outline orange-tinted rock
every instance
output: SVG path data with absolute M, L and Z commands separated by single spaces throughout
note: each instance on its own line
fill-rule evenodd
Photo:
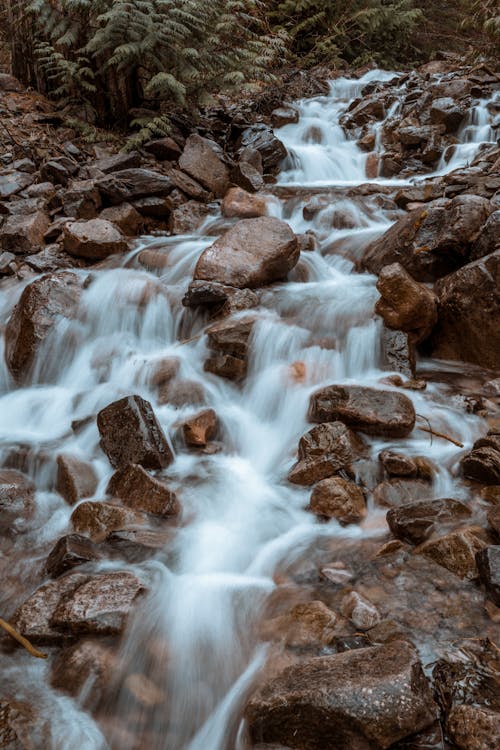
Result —
M 493 435 L 481 438 L 474 443 L 472 451 L 464 456 L 461 461 L 462 470 L 465 477 L 484 484 L 491 485 L 500 485 L 500 436 Z
M 207 409 L 198 413 L 189 419 L 182 423 L 181 427 L 184 440 L 187 445 L 195 447 L 205 447 L 208 441 L 215 437 L 218 427 L 218 420 L 216 412 L 212 409 Z
M 148 518 L 146 514 L 117 505 L 102 501 L 98 502 L 84 501 L 73 512 L 71 516 L 71 522 L 75 531 L 86 534 L 95 541 L 101 541 L 113 530 L 139 527 L 147 524 Z
M 388 450 L 384 450 L 379 455 L 379 459 L 388 475 L 391 476 L 415 478 L 418 473 L 418 468 L 416 463 L 412 458 L 396 452 Z
M 249 218 L 253 218 L 266 215 L 267 211 L 266 199 L 264 197 L 251 194 L 239 187 L 229 189 L 225 196 L 221 206 L 223 215 L 229 218 L 237 217 L 242 219 Z
M 57 473 L 56 488 L 69 505 L 73 505 L 80 500 L 93 495 L 97 489 L 98 479 L 92 465 L 68 454 L 62 454 L 57 457 Z
M 49 554 L 46 564 L 46 571 L 50 577 L 55 578 L 77 566 L 100 559 L 102 556 L 98 546 L 88 538 L 77 534 L 69 534 L 59 539 Z
M 187 140 L 182 154 L 179 160 L 179 167 L 206 188 L 219 197 L 223 197 L 230 185 L 229 170 L 221 157 L 221 153 L 218 147 L 214 142 L 193 133 Z
M 63 242 L 65 251 L 71 255 L 93 260 L 101 260 L 113 254 L 122 254 L 128 250 L 128 243 L 118 228 L 109 221 L 100 218 L 86 221 L 69 222 L 65 225 L 63 233 Z
M 435 561 L 462 579 L 472 579 L 477 578 L 478 574 L 476 563 L 476 554 L 488 546 L 488 538 L 483 529 L 476 527 L 467 527 L 428 541 L 416 548 L 415 552 L 431 557 Z
M 13 469 L 0 469 L 0 532 L 16 533 L 22 531 L 27 521 L 33 517 L 36 508 L 34 495 L 35 486 L 23 473 Z
M 386 517 L 388 525 L 395 537 L 414 544 L 420 544 L 431 535 L 434 531 L 471 516 L 471 512 L 469 508 L 458 500 L 450 499 L 438 499 L 434 500 L 421 500 L 392 508 L 388 512 Z
M 318 425 L 300 438 L 298 452 L 298 461 L 289 472 L 288 479 L 293 483 L 303 485 L 309 485 L 333 475 L 342 469 L 351 472 L 351 464 L 362 447 L 362 443 L 356 437 L 342 422 L 332 422 Z
M 51 680 L 52 687 L 76 698 L 85 690 L 84 701 L 86 706 L 96 707 L 102 699 L 117 665 L 117 659 L 112 650 L 96 639 L 85 639 L 61 651 L 56 658 L 52 669 Z
M 294 648 L 325 646 L 332 644 L 338 634 L 338 616 L 321 601 L 312 601 L 294 606 L 289 613 L 264 622 L 260 636 L 267 640 L 281 640 L 286 646 Z
M 402 506 L 411 502 L 419 500 L 427 500 L 432 493 L 432 489 L 428 482 L 417 479 L 391 479 L 376 486 L 373 493 L 374 501 L 377 506 L 387 507 Z
M 322 480 L 315 485 L 310 500 L 310 509 L 317 515 L 328 518 L 335 518 L 342 524 L 356 523 L 362 520 L 366 514 L 366 506 L 363 492 L 357 485 L 340 477 L 331 477 Z
M 10 251 L 16 254 L 26 254 L 35 252 L 44 246 L 44 235 L 49 226 L 49 217 L 42 211 L 37 211 L 28 215 L 22 214 L 19 215 L 15 214 L 8 217 L 0 230 L 0 249 L 4 251 Z
M 144 222 L 142 217 L 138 211 L 129 203 L 121 203 L 121 204 L 109 207 L 103 210 L 100 215 L 101 219 L 111 222 L 119 228 L 124 235 L 129 236 L 135 236 L 143 230 Z
M 447 727 L 450 737 L 459 750 L 492 750 L 500 745 L 500 713 L 484 706 L 463 705 L 453 707 L 447 721 Z
M 399 263 L 394 263 L 381 269 L 377 284 L 377 288 L 381 296 L 375 307 L 375 312 L 383 318 L 385 323 L 389 328 L 404 331 L 410 334 L 413 342 L 420 341 L 428 336 L 437 321 L 437 307 L 435 294 L 426 287 L 415 281 Z
M 120 499 L 126 506 L 134 510 L 146 512 L 162 516 L 167 516 L 177 515 L 180 511 L 180 506 L 175 492 L 169 488 L 167 484 L 150 474 L 142 466 L 131 464 L 120 469 L 111 477 L 106 490 L 107 494 Z
M 367 599 L 357 592 L 353 591 L 343 597 L 340 608 L 341 614 L 352 621 L 356 628 L 367 630 L 372 628 L 380 622 L 380 615 L 376 607 Z

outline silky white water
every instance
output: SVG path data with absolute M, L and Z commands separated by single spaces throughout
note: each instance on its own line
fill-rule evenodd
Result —
M 374 276 L 353 273 L 353 262 L 366 243 L 386 230 L 397 217 L 376 195 L 335 198 L 306 221 L 302 201 L 270 199 L 269 212 L 285 218 L 296 232 L 315 231 L 316 249 L 304 254 L 288 280 L 263 291 L 250 344 L 249 372 L 243 387 L 204 372 L 206 315 L 183 308 L 181 301 L 200 253 L 213 241 L 213 220 L 209 220 L 196 237 L 143 238 L 121 267 L 93 270 L 75 321 L 59 323 L 39 352 L 30 386 L 15 389 L 2 358 L 0 364 L 0 461 L 22 445 L 28 454 L 26 469 L 39 487 L 36 529 L 17 540 L 18 549 L 36 550 L 37 544 L 52 542 L 67 531 L 71 510 L 54 491 L 56 454 L 64 452 L 92 461 L 100 479 L 95 499 L 102 499 L 112 470 L 100 447 L 95 415 L 103 407 L 122 396 L 137 393 L 150 401 L 166 434 L 173 437 L 178 423 L 201 407 L 160 405 L 147 377 L 152 365 L 163 357 L 179 357 L 181 378 L 203 385 L 206 405 L 214 408 L 223 427 L 222 450 L 212 456 L 179 448 L 166 476 L 179 491 L 184 519 L 157 560 L 132 567 L 151 589 L 131 620 L 122 646 L 123 666 L 118 678 L 113 711 L 125 720 L 134 707 L 127 686 L 127 674 L 144 673 L 166 698 L 136 721 L 143 746 L 155 750 L 230 750 L 247 748 L 242 709 L 267 652 L 258 639 L 258 625 L 266 599 L 276 588 L 275 571 L 300 560 L 321 538 L 358 538 L 385 533 L 384 511 L 371 509 L 366 523 L 345 528 L 334 522 L 320 525 L 306 509 L 310 492 L 286 482 L 300 436 L 309 428 L 306 417 L 309 396 L 318 385 L 344 382 L 391 388 L 379 382 L 390 373 L 381 368 L 381 323 L 372 312 L 378 296 Z M 365 181 L 366 156 L 338 125 L 340 116 L 368 82 L 391 80 L 395 74 L 373 71 L 359 80 L 339 80 L 331 84 L 330 95 L 299 103 L 300 123 L 282 128 L 279 133 L 290 154 L 279 179 L 280 185 L 355 185 Z M 79 704 L 48 689 L 46 667 L 26 668 L 28 657 L 7 658 L 8 685 L 35 703 L 43 696 L 44 714 L 52 717 L 50 750 L 134 750 L 136 741 L 131 734 L 108 730 L 106 741 L 92 718 Z M 430 382 L 425 392 L 406 391 L 418 414 L 468 447 L 485 429 L 480 419 L 452 405 L 446 386 Z M 406 441 L 369 440 L 373 458 L 385 447 L 430 458 L 438 469 L 432 491 L 435 496 L 467 496 L 453 473 L 459 450 L 416 429 Z M 477 118 L 462 130 L 464 141 L 447 167 L 462 166 L 491 134 L 479 104 Z M 145 247 L 163 253 L 168 261 L 163 271 L 149 272 L 140 265 L 140 253 Z M 0 317 L 4 324 L 23 288 L 20 284 L 6 289 Z M 6 585 L 1 604 L 14 604 L 12 588 Z M 74 433 L 72 422 L 90 417 L 90 421 Z M 303 363 L 304 378 L 295 378 L 293 365 Z M 22 580 L 22 565 L 11 573 Z M 124 569 L 118 560 L 105 566 Z M 24 594 L 32 593 L 27 581 Z

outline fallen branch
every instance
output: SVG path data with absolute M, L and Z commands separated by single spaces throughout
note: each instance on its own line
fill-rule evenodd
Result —
M 25 638 L 19 633 L 8 623 L 1 618 L 0 619 L 0 627 L 4 629 L 9 635 L 17 641 L 33 656 L 37 658 L 46 659 L 48 655 L 39 651 Z
M 419 426 L 418 429 L 427 433 L 432 436 L 446 440 L 450 442 L 460 448 L 464 448 L 464 445 L 460 442 L 449 436 L 443 433 L 438 432 L 429 427 L 430 428 Z

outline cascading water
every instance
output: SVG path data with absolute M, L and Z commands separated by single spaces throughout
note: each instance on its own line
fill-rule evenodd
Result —
M 303 257 L 287 283 L 277 284 L 263 292 L 251 339 L 248 376 L 242 388 L 203 371 L 207 345 L 202 333 L 207 318 L 182 308 L 181 299 L 200 253 L 213 241 L 214 228 L 223 229 L 220 217 L 208 220 L 197 237 L 144 238 L 121 267 L 93 269 L 75 321 L 59 323 L 37 355 L 31 385 L 16 390 L 2 361 L 0 365 L 0 459 L 21 445 L 28 451 L 27 469 L 38 485 L 37 529 L 17 542 L 0 600 L 5 611 L 19 601 L 19 580 L 29 595 L 31 582 L 25 575 L 30 546 L 41 561 L 51 543 L 66 530 L 71 511 L 54 491 L 54 453 L 66 452 L 92 461 L 100 481 L 94 498 L 101 499 L 112 471 L 101 451 L 95 419 L 84 421 L 116 398 L 136 392 L 151 402 L 164 431 L 174 433 L 175 425 L 198 408 L 159 403 L 147 373 L 161 358 L 173 356 L 180 360 L 180 378 L 203 385 L 206 404 L 214 408 L 223 427 L 222 450 L 212 455 L 179 449 L 167 475 L 182 493 L 183 519 L 156 560 L 132 566 L 151 591 L 129 623 L 117 672 L 115 698 L 96 715 L 105 722 L 107 712 L 122 718 L 124 726 L 106 726 L 106 741 L 94 721 L 74 702 L 48 689 L 46 669 L 17 654 L 5 658 L 4 675 L 10 686 L 35 703 L 43 702 L 45 715 L 53 717 L 48 750 L 148 749 L 155 750 L 233 750 L 247 747 L 241 720 L 242 706 L 267 655 L 257 632 L 265 603 L 276 588 L 275 572 L 303 559 L 308 549 L 322 540 L 363 539 L 385 533 L 384 512 L 373 508 L 362 525 L 343 528 L 335 522 L 320 525 L 306 509 L 309 492 L 285 482 L 300 437 L 308 428 L 306 416 L 309 395 L 318 385 L 341 381 L 376 386 L 388 373 L 382 369 L 380 347 L 381 324 L 372 314 L 377 295 L 374 276 L 352 273 L 356 251 L 388 228 L 397 216 L 376 194 L 351 197 L 344 190 L 306 219 L 297 196 L 270 200 L 268 212 L 285 218 L 297 233 L 314 230 L 317 248 Z M 367 83 L 392 80 L 395 75 L 374 70 L 359 80 L 339 80 L 331 84 L 330 95 L 299 103 L 299 124 L 285 126 L 278 133 L 290 153 L 277 187 L 350 186 L 366 182 L 366 155 L 343 131 L 338 119 Z M 469 446 L 483 430 L 481 419 L 452 406 L 445 385 L 429 383 L 426 393 L 408 391 L 419 415 L 432 421 L 434 427 Z M 451 475 L 458 449 L 446 441 L 433 441 L 416 429 L 410 438 L 389 444 L 409 455 L 427 456 L 438 468 L 433 490 L 435 496 L 466 496 L 467 490 Z M 465 163 L 479 149 L 479 139 L 490 140 L 484 104 L 479 104 L 459 137 L 464 138 L 446 169 Z M 130 692 L 131 675 L 144 674 L 157 691 L 141 714 Z M 156 272 L 145 271 L 138 260 L 145 249 L 164 255 L 164 267 Z M 8 288 L 1 321 L 5 321 L 22 289 Z M 374 438 L 369 445 L 373 458 L 390 442 Z M 97 563 L 97 569 L 124 568 L 123 562 Z M 82 420 L 79 431 L 70 429 L 74 420 Z M 301 377 L 296 377 L 295 363 L 301 363 Z

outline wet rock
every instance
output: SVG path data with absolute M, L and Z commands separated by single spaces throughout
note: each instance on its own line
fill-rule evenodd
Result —
M 84 501 L 73 511 L 70 521 L 75 531 L 89 536 L 93 541 L 100 542 L 112 531 L 143 526 L 147 525 L 148 519 L 147 515 L 118 505 L 102 501 L 96 502 Z
M 247 366 L 248 344 L 254 324 L 254 318 L 240 318 L 242 319 L 224 321 L 211 326 L 207 331 L 209 348 L 215 352 L 204 362 L 204 370 L 232 380 L 238 380 L 246 376 Z
M 423 542 L 435 531 L 454 522 L 462 520 L 471 516 L 471 512 L 469 508 L 458 500 L 450 499 L 438 499 L 436 500 L 421 500 L 390 509 L 386 516 L 389 527 L 396 538 L 415 544 L 419 544 Z
M 145 468 L 154 469 L 166 468 L 173 460 L 173 454 L 150 403 L 138 396 L 129 396 L 112 403 L 99 412 L 97 416 L 97 424 L 101 438 L 101 446 L 114 468 L 121 468 L 130 463 L 139 464 Z
M 175 492 L 168 487 L 163 481 L 149 474 L 140 466 L 133 463 L 120 469 L 111 477 L 106 490 L 107 494 L 119 499 L 128 507 L 134 510 L 146 512 L 166 517 L 176 515 L 180 512 L 180 506 Z
M 0 533 L 12 533 L 21 532 L 29 520 L 33 517 L 36 508 L 34 495 L 35 487 L 29 478 L 20 472 L 13 469 L 0 469 Z
M 235 381 L 239 381 L 245 378 L 247 371 L 247 363 L 246 361 L 228 354 L 214 354 L 207 359 L 204 363 L 204 370 L 220 377 Z
M 188 446 L 199 447 L 205 447 L 209 441 L 215 437 L 218 429 L 218 420 L 216 412 L 212 409 L 207 409 L 198 413 L 189 419 L 183 422 L 181 426 L 182 434 L 185 442 Z
M 149 153 L 150 153 L 159 161 L 177 161 L 182 154 L 182 150 L 173 138 L 167 136 L 167 137 L 160 138 L 150 141 L 144 145 L 144 150 Z
M 487 517 L 489 526 L 494 530 L 500 538 L 500 505 L 496 505 L 488 512 Z
M 171 233 L 175 235 L 182 234 L 190 234 L 196 232 L 208 216 L 210 216 L 213 212 L 211 208 L 196 201 L 187 201 L 187 202 L 175 208 L 172 212 L 169 221 L 169 229 Z
M 342 598 L 340 609 L 341 614 L 352 621 L 356 628 L 363 630 L 368 630 L 374 627 L 380 622 L 381 618 L 377 608 L 367 599 L 357 592 L 353 591 Z
M 241 135 L 238 145 L 240 150 L 240 155 L 243 159 L 244 153 L 247 149 L 258 151 L 261 157 L 263 170 L 264 172 L 273 174 L 278 171 L 279 166 L 282 160 L 286 157 L 287 153 L 286 149 L 282 142 L 275 136 L 271 128 L 267 125 L 260 123 L 252 126 L 244 130 Z
M 102 644 L 99 640 L 86 639 L 62 650 L 57 656 L 52 667 L 51 682 L 52 687 L 76 698 L 80 697 L 84 690 L 83 699 L 86 707 L 96 707 L 103 698 L 111 676 L 116 669 L 116 657 L 110 648 Z
M 171 169 L 168 174 L 177 189 L 186 195 L 198 201 L 208 202 L 212 196 L 210 192 L 206 190 L 196 181 L 180 170 Z
M 470 580 L 478 577 L 475 555 L 488 545 L 488 537 L 480 527 L 467 527 L 428 541 L 416 548 L 415 552 L 431 557 L 435 562 L 449 570 L 460 578 Z
M 282 641 L 285 646 L 293 648 L 308 648 L 332 645 L 339 631 L 338 626 L 339 619 L 336 613 L 319 600 L 295 605 L 288 613 L 264 622 L 260 635 L 265 640 Z
M 126 153 L 121 152 L 105 157 L 99 159 L 93 163 L 93 167 L 105 174 L 110 174 L 125 170 L 138 168 L 141 162 L 141 158 L 139 152 L 130 152 Z
M 220 149 L 214 142 L 193 133 L 187 140 L 182 154 L 179 160 L 179 167 L 191 177 L 196 180 L 204 187 L 219 197 L 223 197 L 230 185 L 229 169 L 221 157 Z
M 98 481 L 97 476 L 91 464 L 83 461 L 73 456 L 65 454 L 62 454 L 57 457 L 57 473 L 56 488 L 69 505 L 73 505 L 82 499 L 92 496 L 96 492 Z
M 355 125 L 361 126 L 366 124 L 373 120 L 380 120 L 384 118 L 385 112 L 383 101 L 378 98 L 366 98 L 362 100 L 355 100 L 349 107 L 346 115 L 343 119 L 346 126 L 351 127 Z
M 69 534 L 60 538 L 49 554 L 46 564 L 46 572 L 52 578 L 56 578 L 76 567 L 100 559 L 102 555 L 98 546 L 86 537 L 76 534 Z
M 340 750 L 370 750 L 375 747 L 387 748 L 395 742 L 430 725 L 435 720 L 435 709 L 430 691 L 415 650 L 403 640 L 383 646 L 357 649 L 332 656 L 314 658 L 290 667 L 266 682 L 250 700 L 246 710 L 246 717 L 253 741 L 280 742 L 295 748 L 307 748 L 311 750 L 325 750 L 328 746 Z
M 238 288 L 253 288 L 284 279 L 288 273 L 298 262 L 300 253 L 296 236 L 286 223 L 273 217 L 260 217 L 240 221 L 201 254 L 195 268 L 193 281 L 201 280 L 214 281 Z
M 266 199 L 262 196 L 255 196 L 238 187 L 229 190 L 226 194 L 222 203 L 222 211 L 223 215 L 229 218 L 253 218 L 266 215 L 267 211 Z
M 394 263 L 400 263 L 415 280 L 425 282 L 432 282 L 454 271 L 467 262 L 473 245 L 492 210 L 491 204 L 487 199 L 473 195 L 459 196 L 448 202 L 438 201 L 429 205 L 424 209 L 417 208 L 400 219 L 383 235 L 369 246 L 365 252 L 362 263 L 365 270 L 378 274 L 384 266 Z
M 148 369 L 147 382 L 151 388 L 158 388 L 171 382 L 178 374 L 180 366 L 180 358 L 172 356 L 162 358 L 153 362 Z
M 489 750 L 500 745 L 500 714 L 484 706 L 460 705 L 453 708 L 447 720 L 447 727 L 450 737 L 459 750 Z
M 50 739 L 46 724 L 40 715 L 31 704 L 18 700 L 9 699 L 5 696 L 0 702 L 0 747 L 4 750 L 32 750 L 39 747 L 47 747 Z M 0 82 L 2 77 L 0 73 Z
M 379 455 L 379 460 L 382 464 L 385 470 L 389 476 L 415 478 L 418 473 L 418 467 L 416 462 L 412 458 L 394 451 L 384 450 Z
M 5 359 L 10 372 L 18 383 L 27 380 L 39 349 L 57 321 L 62 318 L 73 318 L 78 308 L 82 282 L 77 275 L 67 272 L 60 272 L 42 276 L 26 286 L 8 321 L 5 336 Z
M 484 585 L 489 596 L 496 605 L 500 608 L 500 546 L 489 546 L 482 550 L 476 554 L 476 562 L 479 575 L 481 581 Z
M 364 495 L 361 489 L 355 484 L 340 477 L 331 477 L 318 482 L 313 489 L 310 500 L 310 509 L 317 515 L 328 518 L 336 518 L 341 524 L 358 523 L 366 516 L 366 508 Z
M 144 222 L 139 212 L 129 203 L 123 203 L 116 206 L 108 207 L 102 211 L 99 218 L 110 222 L 119 228 L 122 233 L 127 236 L 135 236 L 143 230 Z
M 0 248 L 5 251 L 9 251 L 19 255 L 35 252 L 44 245 L 44 235 L 49 225 L 49 219 L 46 213 L 42 211 L 37 211 L 27 215 L 22 214 L 9 216 L 3 225 L 0 230 Z
M 77 573 L 73 573 L 45 584 L 36 590 L 15 612 L 11 622 L 14 628 L 33 643 L 40 644 L 60 643 L 64 640 L 65 636 L 56 625 L 52 624 L 52 617 L 58 606 L 80 586 L 88 580 L 88 576 Z
M 355 386 L 331 385 L 314 392 L 310 398 L 309 419 L 315 422 L 323 422 L 340 420 L 353 429 L 358 429 L 371 435 L 380 435 L 390 437 L 405 437 L 412 431 L 415 423 L 415 411 L 412 403 L 409 398 L 402 394 L 392 391 L 386 391 L 363 387 Z
M 387 620 L 382 620 L 377 624 L 368 630 L 367 635 L 371 644 L 382 644 L 400 640 L 405 640 L 405 635 L 401 627 L 393 620 L 385 619 Z
M 34 179 L 32 175 L 22 172 L 12 172 L 5 174 L 0 174 L 0 201 L 16 194 L 33 183 Z
M 445 359 L 461 360 L 477 364 L 482 367 L 496 369 L 500 368 L 500 250 L 465 266 L 442 279 L 436 285 L 435 290 L 438 300 L 438 322 L 429 343 L 433 356 Z
M 170 532 L 142 529 L 131 529 L 129 530 L 117 530 L 110 533 L 106 538 L 106 544 L 113 550 L 129 563 L 138 563 L 150 558 L 162 550 L 170 540 Z
M 444 125 L 446 133 L 456 133 L 463 121 L 467 110 L 450 97 L 435 99 L 432 103 L 430 110 L 430 119 L 433 124 L 440 125 Z
M 101 200 L 99 192 L 96 187 L 93 180 L 80 180 L 78 181 L 72 181 L 63 194 L 63 208 L 65 216 L 81 219 L 92 219 L 96 217 L 101 204 Z
M 231 181 L 244 190 L 250 193 L 254 193 L 264 189 L 265 183 L 262 174 L 262 166 L 260 170 L 255 166 L 245 161 L 241 161 L 236 165 L 234 166 L 230 173 Z
M 182 379 L 178 379 L 164 384 L 159 387 L 158 402 L 160 405 L 167 404 L 180 408 L 189 405 L 200 405 L 205 403 L 206 399 L 205 390 L 200 382 Z
M 495 437 L 487 437 L 480 439 L 474 443 L 472 451 L 464 456 L 461 461 L 461 465 L 464 476 L 469 479 L 488 485 L 500 485 L 500 440 L 495 440 Z
M 476 260 L 484 257 L 496 251 L 500 250 L 500 210 L 495 210 L 489 217 L 482 229 L 478 237 L 471 247 L 470 260 Z
M 2 252 L 0 255 L 0 274 L 5 275 L 9 275 L 14 274 L 17 266 L 16 261 L 16 257 L 13 253 L 7 252 Z
M 64 226 L 63 235 L 64 250 L 73 256 L 94 260 L 101 260 L 113 254 L 125 253 L 128 249 L 128 244 L 121 232 L 115 225 L 104 219 L 100 218 L 87 221 L 69 222 Z
M 414 378 L 416 373 L 416 347 L 410 334 L 401 331 L 389 329 L 384 325 L 382 330 L 381 343 L 383 369 L 393 372 L 397 372 L 410 379 Z
M 388 507 L 398 507 L 414 501 L 428 499 L 431 493 L 431 489 L 428 482 L 417 479 L 392 479 L 381 483 L 376 486 L 373 493 L 374 501 L 377 506 Z
M 132 202 L 137 199 L 152 196 L 166 196 L 173 190 L 174 185 L 170 177 L 158 173 L 152 170 L 139 168 L 121 170 L 103 178 L 97 180 L 95 184 L 101 194 L 103 201 L 106 205 L 116 205 L 125 202 Z
M 47 181 L 57 185 L 66 186 L 70 180 L 79 170 L 79 164 L 72 159 L 66 156 L 50 159 L 44 163 L 40 169 L 40 175 L 43 181 Z
M 389 328 L 404 331 L 410 334 L 412 341 L 416 343 L 424 339 L 429 335 L 437 321 L 437 307 L 436 298 L 432 291 L 415 281 L 398 262 L 382 268 L 377 283 L 377 288 L 381 296 L 375 307 L 375 312 L 383 318 L 385 323 Z
M 108 635 L 114 635 L 122 632 L 129 614 L 137 597 L 145 591 L 144 585 L 133 573 L 118 571 L 95 576 L 83 583 L 70 593 L 57 607 L 51 619 L 53 625 L 63 631 L 69 631 L 75 635 L 85 634 Z
M 353 461 L 362 450 L 362 442 L 341 422 L 330 422 L 315 426 L 300 439 L 298 450 L 298 460 L 288 474 L 288 480 L 294 484 L 309 485 L 332 476 L 340 471 L 352 472 L 351 465 Z
M 298 110 L 291 106 L 282 106 L 272 111 L 271 116 L 272 124 L 274 128 L 279 128 L 289 124 L 296 124 L 299 120 L 299 114 Z

